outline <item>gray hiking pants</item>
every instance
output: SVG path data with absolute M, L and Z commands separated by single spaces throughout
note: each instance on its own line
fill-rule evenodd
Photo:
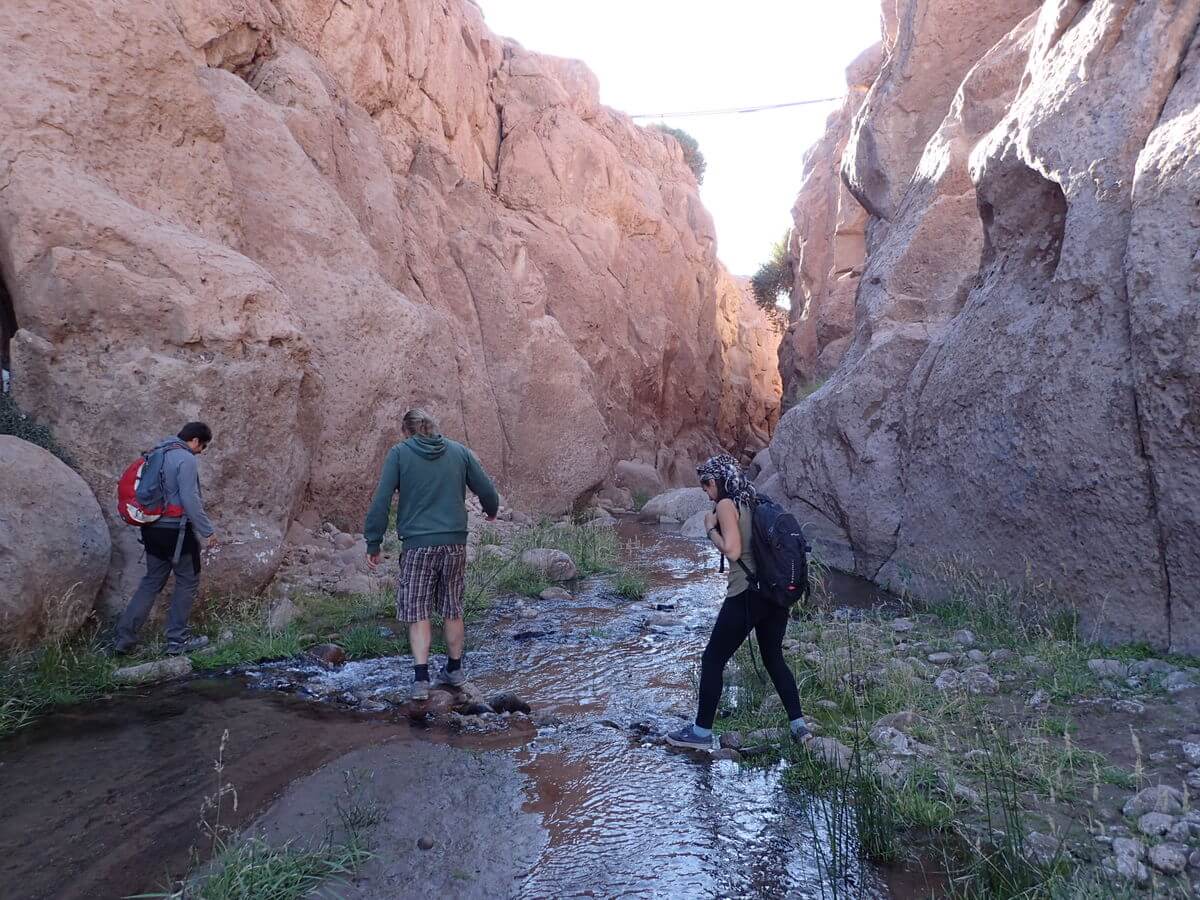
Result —
M 175 580 L 168 613 L 166 635 L 168 641 L 183 641 L 186 635 L 189 616 L 198 591 L 199 579 L 191 553 L 183 553 L 176 564 L 146 553 L 147 570 L 133 596 L 118 622 L 116 630 L 116 645 L 121 648 L 130 647 L 136 643 L 137 634 L 143 626 L 156 598 L 173 572 Z

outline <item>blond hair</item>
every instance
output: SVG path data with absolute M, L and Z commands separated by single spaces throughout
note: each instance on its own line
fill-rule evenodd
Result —
M 405 433 L 411 436 L 423 436 L 430 437 L 438 434 L 438 426 L 436 421 L 430 414 L 419 408 L 410 409 L 404 416 L 402 424 Z

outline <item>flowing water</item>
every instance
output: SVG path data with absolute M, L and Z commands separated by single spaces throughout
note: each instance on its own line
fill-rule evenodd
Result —
M 501 602 L 474 636 L 468 659 L 472 681 L 485 691 L 513 690 L 539 713 L 556 715 L 559 724 L 473 738 L 420 729 L 372 710 L 377 699 L 406 690 L 412 676 L 409 659 L 352 662 L 333 672 L 287 663 L 259 667 L 240 679 L 197 680 L 53 718 L 0 749 L 0 794 L 13 806 L 0 829 L 0 881 L 23 886 L 13 897 L 119 896 L 156 886 L 163 871 L 184 869 L 200 801 L 212 785 L 216 740 L 226 727 L 232 735 L 225 778 L 243 791 L 235 821 L 247 822 L 290 782 L 358 747 L 386 743 L 400 759 L 414 742 L 454 745 L 510 758 L 518 775 L 521 816 L 537 822 L 539 839 L 511 860 L 515 875 L 502 894 L 521 897 L 629 896 L 650 897 L 822 897 L 828 841 L 820 801 L 782 786 L 782 766 L 758 768 L 676 752 L 647 736 L 682 723 L 692 713 L 697 662 L 724 591 L 715 550 L 658 529 L 623 523 L 622 532 L 636 558 L 651 574 L 652 592 L 637 604 L 616 597 L 600 579 L 580 584 L 572 601 L 541 605 L 534 621 L 513 617 L 513 605 Z M 867 870 L 860 888 L 866 896 L 913 896 L 917 891 L 892 874 Z M 832 590 L 839 604 L 864 607 L 881 600 L 865 582 L 839 577 Z M 497 811 L 495 851 L 504 856 L 505 812 Z M 349 696 L 359 711 L 342 710 L 316 699 Z M 359 886 L 353 896 L 388 896 Z

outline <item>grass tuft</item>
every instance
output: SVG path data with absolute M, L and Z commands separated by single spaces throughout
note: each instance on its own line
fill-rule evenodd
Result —
M 635 601 L 643 599 L 649 591 L 649 581 L 645 573 L 637 569 L 629 568 L 620 569 L 613 579 L 612 585 L 614 593 L 627 600 Z

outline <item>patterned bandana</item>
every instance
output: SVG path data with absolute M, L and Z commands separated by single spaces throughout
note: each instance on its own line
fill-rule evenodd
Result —
M 755 487 L 744 475 L 736 459 L 726 453 L 711 457 L 696 469 L 701 482 L 713 480 L 723 487 L 726 494 L 738 504 L 753 507 L 757 502 L 757 493 Z

